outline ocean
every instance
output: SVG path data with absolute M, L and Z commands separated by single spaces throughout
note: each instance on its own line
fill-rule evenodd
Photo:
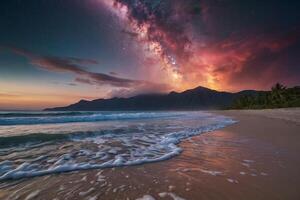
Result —
M 0 112 L 0 181 L 15 179 L 29 178 L 37 176 L 48 175 L 79 170 L 110 168 L 124 166 L 137 165 L 154 162 L 161 162 L 180 154 L 182 150 L 179 145 L 181 141 L 196 135 L 222 128 L 228 125 L 235 123 L 233 119 L 200 111 L 191 111 L 187 112 L 181 111 L 163 111 L 159 112 Z

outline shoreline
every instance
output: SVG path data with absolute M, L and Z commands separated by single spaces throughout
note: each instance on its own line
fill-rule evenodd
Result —
M 12 181 L 4 187 L 3 183 L 0 184 L 0 197 L 11 199 L 88 199 L 92 200 L 101 199 L 137 199 L 148 195 L 156 199 L 235 199 L 300 199 L 300 193 L 298 189 L 300 182 L 300 174 L 298 170 L 300 166 L 300 159 L 298 153 L 300 149 L 300 126 L 299 119 L 300 109 L 278 109 L 280 110 L 249 111 L 245 110 L 239 111 L 207 111 L 213 113 L 231 117 L 239 122 L 221 129 L 195 136 L 184 141 L 178 145 L 184 150 L 180 155 L 165 161 L 134 166 L 106 169 L 89 170 L 42 176 L 24 180 L 18 184 L 14 184 L 19 181 Z

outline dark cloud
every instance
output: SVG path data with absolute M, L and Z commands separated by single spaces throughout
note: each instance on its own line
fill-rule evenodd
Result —
M 119 74 L 115 72 L 109 72 L 109 74 L 115 76 Z
M 102 85 L 109 85 L 117 87 L 133 87 L 136 85 L 141 83 L 143 81 L 121 78 L 101 73 L 92 72 L 88 71 L 80 65 L 84 63 L 95 64 L 99 62 L 87 59 L 71 58 L 65 58 L 50 56 L 42 56 L 36 55 L 31 52 L 22 49 L 14 48 L 10 48 L 10 50 L 17 54 L 25 57 L 29 59 L 30 63 L 40 68 L 50 71 L 55 72 L 59 72 L 72 73 L 78 76 L 76 80 L 77 82 Z
M 91 72 L 86 70 L 81 64 L 97 64 L 98 62 L 93 60 L 77 58 L 65 58 L 50 56 L 44 56 L 36 55 L 26 50 L 17 48 L 8 48 L 14 53 L 25 57 L 29 60 L 31 64 L 38 67 L 52 72 L 56 72 L 71 73 L 77 76 L 74 81 L 78 83 L 93 85 L 107 85 L 119 88 L 126 88 L 127 93 L 144 92 L 156 91 L 157 92 L 166 92 L 170 87 L 163 84 L 158 84 L 146 81 L 122 78 L 102 73 Z M 112 74 L 117 74 L 115 73 L 109 73 Z
M 141 94 L 151 94 L 166 93 L 170 91 L 171 89 L 170 85 L 164 84 L 158 84 L 146 82 L 144 83 L 137 86 L 139 87 L 131 88 L 119 88 L 113 89 L 109 92 L 108 96 L 113 97 L 130 97 Z
M 77 84 L 75 83 L 68 83 L 69 86 L 77 86 Z
M 240 84 L 249 88 L 249 86 L 254 88 L 258 86 L 265 88 L 269 88 L 276 82 L 280 82 L 287 85 L 292 86 L 299 83 L 300 71 L 299 65 L 300 61 L 300 57 L 298 56 L 300 52 L 300 40 L 298 42 L 277 51 L 273 51 L 269 49 L 261 49 L 254 55 L 243 63 L 243 65 L 239 71 L 229 73 L 229 83 L 235 85 Z
M 80 64 L 83 65 L 98 64 L 99 64 L 99 62 L 95 60 L 89 59 L 82 59 L 71 57 L 67 57 L 66 59 L 74 63 Z
M 91 85 L 95 84 L 89 79 L 85 78 L 76 77 L 74 81 L 80 83 Z

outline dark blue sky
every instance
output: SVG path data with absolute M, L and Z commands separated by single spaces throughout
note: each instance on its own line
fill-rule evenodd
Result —
M 300 69 L 299 65 L 300 45 L 300 7 L 298 1 L 273 1 L 205 0 L 55 0 L 2 0 L 0 4 L 0 108 L 38 108 L 62 105 L 82 99 L 90 99 L 115 96 L 128 96 L 141 93 L 156 92 L 166 92 L 172 90 L 182 90 L 201 85 L 221 90 L 235 91 L 245 89 L 266 89 L 278 81 L 291 86 L 300 84 Z
M 135 65 L 136 61 L 135 59 L 126 55 L 122 50 L 124 45 L 122 41 L 121 29 L 111 17 L 110 13 L 104 9 L 101 9 L 100 5 L 96 8 L 92 8 L 93 4 L 87 1 L 69 0 L 60 1 L 62 0 L 45 1 L 41 0 L 19 1 L 14 0 L 12 1 L 1 2 L 2 5 L 0 9 L 1 15 L 0 21 L 1 29 L 0 44 L 11 46 L 18 48 L 23 48 L 35 53 L 44 55 L 57 55 L 63 57 L 67 56 L 89 58 L 101 60 L 101 69 L 109 72 L 123 65 Z M 13 60 L 6 55 L 1 55 L 1 60 Z

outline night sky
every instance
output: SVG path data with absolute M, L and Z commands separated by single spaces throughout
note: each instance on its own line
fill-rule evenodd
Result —
M 289 86 L 300 85 L 300 1 L 294 0 L 281 1 L 271 0 L 104 0 L 1 0 L 0 5 L 0 109 L 41 109 L 46 107 L 61 106 L 79 101 L 81 99 L 89 99 L 116 97 L 125 97 L 145 93 L 162 93 L 172 91 L 183 91 L 200 85 L 214 89 L 233 92 L 246 89 L 267 90 L 275 83 L 280 82 Z

